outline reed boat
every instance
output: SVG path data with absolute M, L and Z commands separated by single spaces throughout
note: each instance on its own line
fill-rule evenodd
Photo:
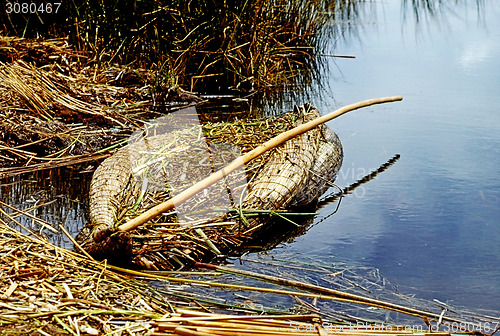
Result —
M 320 117 L 319 111 L 307 103 L 282 117 L 268 119 L 184 128 L 179 126 L 186 117 L 166 120 L 145 131 L 104 161 L 94 172 L 90 187 L 89 202 L 90 223 L 84 227 L 77 237 L 78 244 L 95 259 L 107 259 L 112 263 L 131 262 L 141 267 L 156 269 L 179 269 L 199 261 L 209 261 L 221 255 L 229 255 L 242 250 L 248 242 L 277 217 L 292 222 L 287 215 L 292 209 L 312 206 L 331 185 L 341 165 L 343 156 L 342 145 L 337 135 L 323 124 L 289 140 L 271 150 L 258 160 L 254 160 L 200 192 L 181 204 L 176 204 L 174 209 L 129 232 L 117 230 L 120 225 L 197 182 L 206 174 L 218 169 L 255 148 L 274 136 Z M 197 171 L 200 166 L 206 166 L 204 172 Z

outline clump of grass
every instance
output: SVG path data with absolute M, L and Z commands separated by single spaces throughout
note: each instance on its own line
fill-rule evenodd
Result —
M 306 87 L 316 82 L 324 64 L 318 54 L 323 54 L 328 46 L 328 34 L 337 33 L 330 23 L 356 13 L 356 1 L 297 0 L 293 1 L 277 0 L 239 0 L 229 3 L 222 0 L 201 1 L 196 0 L 188 2 L 177 0 L 166 2 L 155 0 L 126 0 L 120 1 L 76 0 L 63 3 L 57 15 L 14 15 L 0 22 L 0 26 L 4 31 L 29 37 L 63 35 L 69 34 L 70 39 L 79 49 L 91 55 L 90 61 L 105 66 L 112 63 L 131 64 L 159 69 L 155 85 L 177 85 L 192 91 L 207 92 L 235 90 L 245 93 L 259 91 L 273 94 L 277 88 L 286 89 L 290 92 L 298 91 L 296 87 Z
M 81 46 L 92 53 L 98 62 L 118 61 L 122 63 L 139 62 L 152 62 L 160 65 L 161 75 L 170 83 L 174 82 L 190 90 L 205 92 L 211 90 L 224 91 L 231 89 L 246 91 L 257 90 L 270 91 L 280 87 L 311 82 L 319 68 L 315 54 L 322 51 L 326 42 L 322 39 L 325 25 L 332 17 L 324 13 L 331 10 L 324 0 L 311 1 L 299 0 L 291 2 L 279 0 L 237 1 L 230 5 L 224 1 L 194 1 L 187 4 L 183 1 L 174 1 L 167 5 L 163 5 L 157 1 L 147 1 L 143 2 L 129 1 L 124 5 L 104 4 L 98 1 L 90 1 L 78 11 L 76 30 L 83 32 L 75 38 L 80 40 Z

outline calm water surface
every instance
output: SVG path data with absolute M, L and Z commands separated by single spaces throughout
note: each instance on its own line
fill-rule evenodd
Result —
M 500 4 L 486 1 L 479 15 L 475 4 L 453 7 L 453 13 L 417 25 L 407 10 L 407 20 L 403 22 L 399 0 L 375 4 L 376 16 L 373 12 L 357 22 L 361 31 L 359 38 L 337 43 L 336 53 L 355 55 L 356 59 L 335 59 L 331 75 L 332 98 L 314 103 L 326 112 L 335 107 L 370 98 L 402 94 L 404 101 L 353 112 L 329 123 L 330 127 L 337 131 L 344 145 L 345 160 L 336 184 L 344 187 L 377 167 L 396 153 L 401 154 L 401 159 L 376 179 L 360 187 L 351 195 L 343 199 L 338 213 L 316 225 L 285 248 L 286 252 L 307 255 L 316 255 L 318 259 L 344 261 L 377 268 L 404 293 L 415 293 L 418 297 L 443 301 L 454 305 L 500 311 L 500 20 Z M 335 209 L 335 204 L 323 208 L 317 222 Z

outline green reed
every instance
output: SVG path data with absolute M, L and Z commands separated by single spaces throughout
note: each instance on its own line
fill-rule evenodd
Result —
M 271 94 L 283 88 L 293 93 L 299 88 L 315 85 L 325 65 L 323 54 L 331 52 L 331 37 L 340 32 L 338 23 L 355 15 L 359 1 L 345 0 L 340 1 L 324 0 L 207 0 L 195 0 L 187 2 L 183 0 L 162 1 L 156 0 L 72 0 L 63 2 L 57 14 L 40 13 L 20 15 L 12 15 L 7 19 L 0 19 L 0 27 L 7 33 L 29 37 L 43 37 L 68 36 L 72 44 L 90 56 L 89 61 L 100 66 L 107 66 L 114 63 L 155 69 L 157 74 L 152 84 L 156 88 L 178 85 L 189 90 L 201 92 L 226 92 L 230 90 L 245 92 L 259 91 Z

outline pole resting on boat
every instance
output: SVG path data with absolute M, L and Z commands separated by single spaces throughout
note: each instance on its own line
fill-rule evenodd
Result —
M 132 230 L 167 211 L 184 202 L 185 201 L 247 163 L 266 152 L 280 145 L 290 139 L 306 132 L 322 124 L 348 112 L 373 105 L 391 102 L 400 101 L 404 98 L 400 96 L 393 96 L 366 100 L 345 106 L 323 116 L 296 127 L 277 136 L 235 160 L 225 167 L 202 180 L 170 199 L 157 205 L 126 223 L 119 226 L 117 230 L 125 232 Z

